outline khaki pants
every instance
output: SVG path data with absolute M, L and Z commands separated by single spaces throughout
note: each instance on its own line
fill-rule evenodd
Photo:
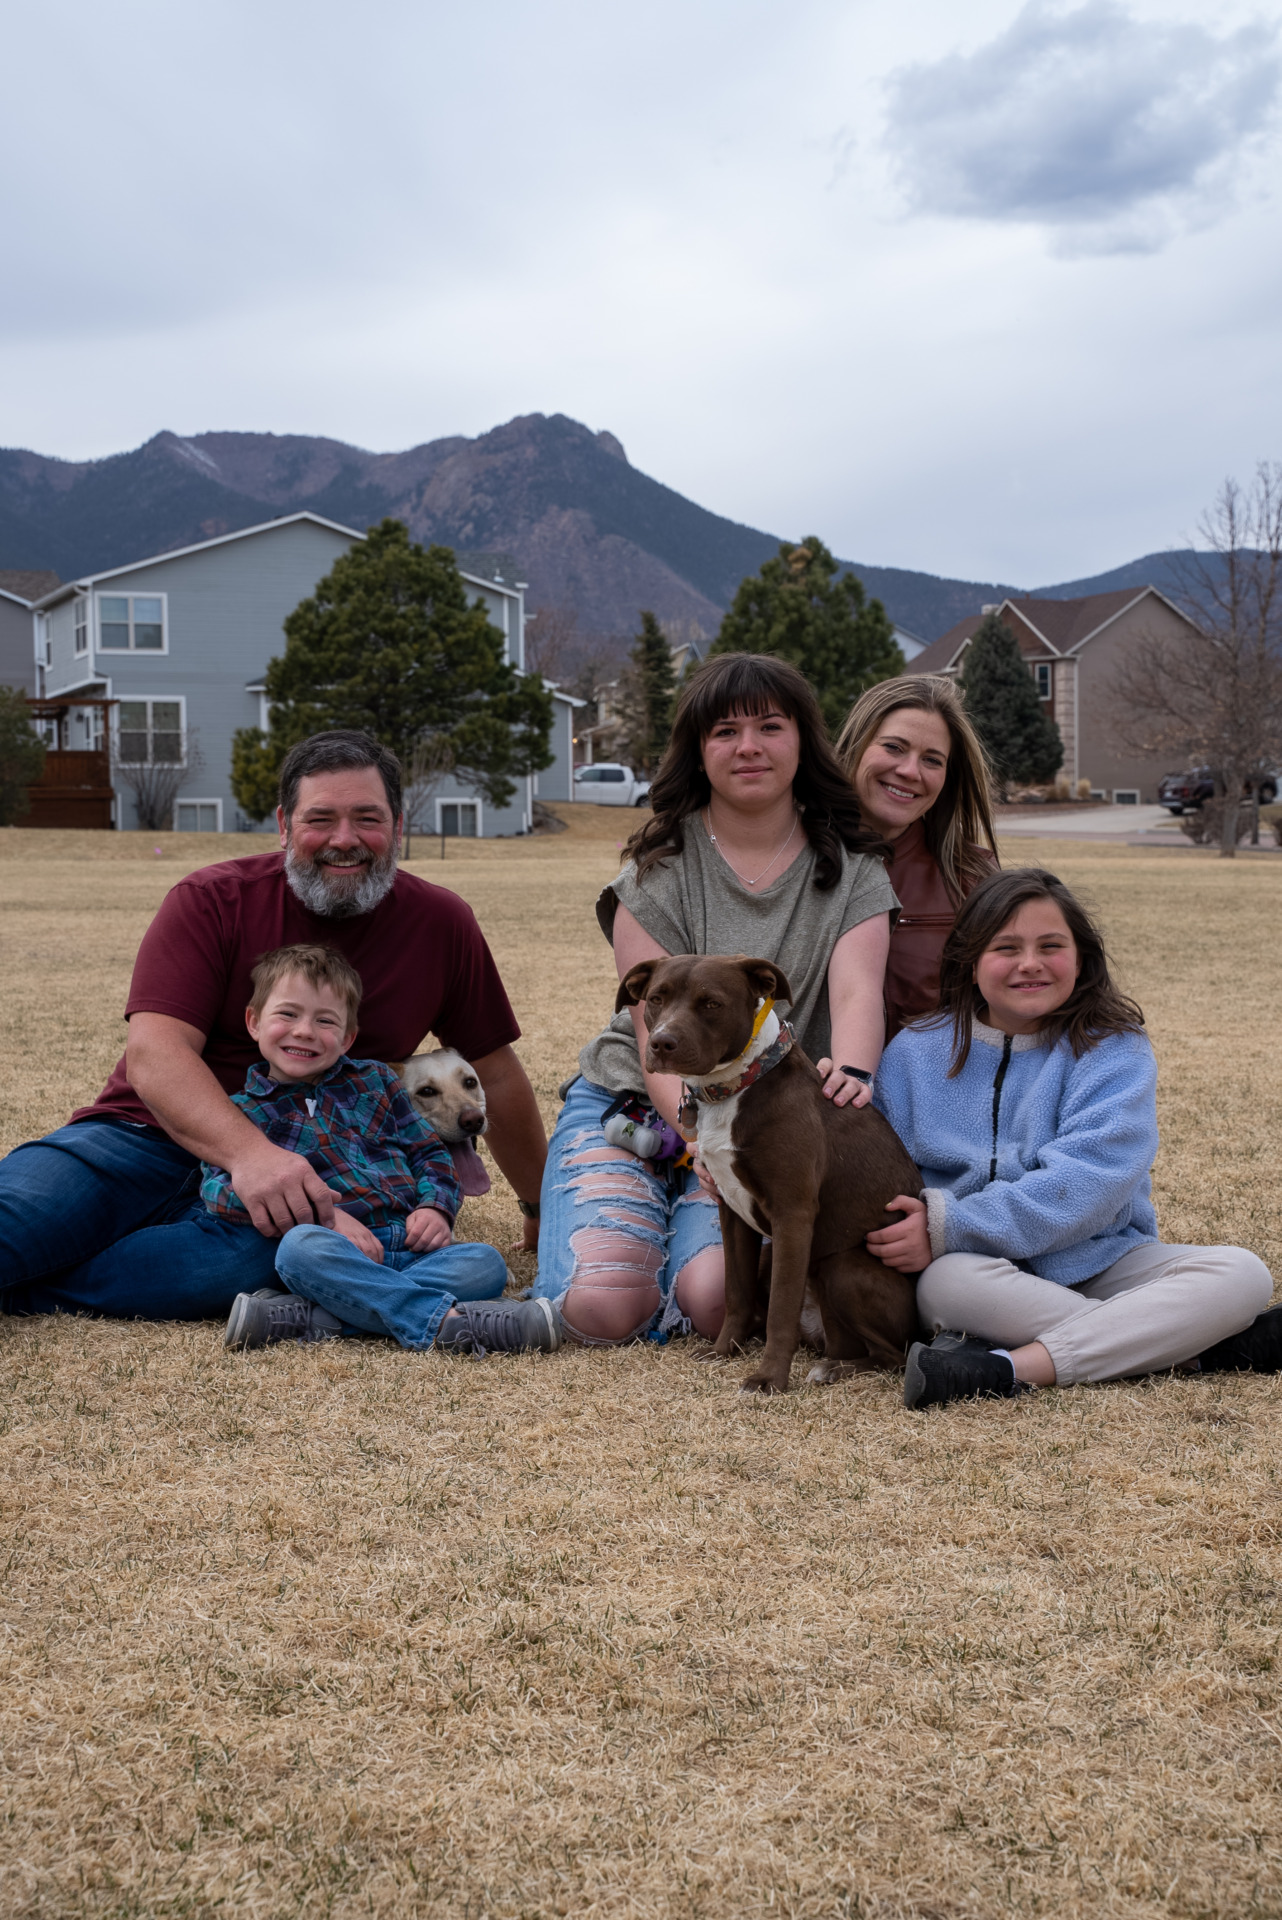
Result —
M 1249 1325 L 1271 1300 L 1273 1278 L 1258 1257 L 1243 1249 L 1145 1243 L 1088 1281 L 1069 1288 L 1029 1274 L 1003 1258 L 967 1253 L 946 1254 L 925 1269 L 918 1282 L 918 1311 L 926 1327 L 960 1330 L 1009 1349 L 1040 1340 L 1053 1360 L 1059 1385 L 1099 1381 L 1170 1369 Z

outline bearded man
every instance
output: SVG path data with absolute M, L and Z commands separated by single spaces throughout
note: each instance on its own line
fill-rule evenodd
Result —
M 533 1092 L 511 1045 L 520 1033 L 492 957 L 470 909 L 454 894 L 396 870 L 401 827 L 401 769 L 395 756 L 363 732 L 316 734 L 291 750 L 282 766 L 277 814 L 281 850 L 198 869 L 170 889 L 140 947 L 125 1012 L 129 1030 L 127 1050 L 96 1101 L 51 1135 L 17 1148 L 0 1165 L 0 1306 L 9 1313 L 79 1311 L 169 1319 L 224 1318 L 237 1294 L 279 1284 L 274 1274 L 277 1239 L 297 1224 L 333 1224 L 333 1194 L 305 1158 L 272 1143 L 231 1100 L 258 1054 L 244 1024 L 253 966 L 261 954 L 285 945 L 313 942 L 337 948 L 355 967 L 365 986 L 353 1054 L 392 1063 L 410 1056 L 429 1032 L 471 1061 L 487 1094 L 489 1146 L 520 1200 L 526 1246 L 537 1246 L 538 1198 L 547 1143 Z M 242 1233 L 233 1249 L 198 1199 L 200 1161 L 225 1168 L 260 1237 L 247 1256 Z

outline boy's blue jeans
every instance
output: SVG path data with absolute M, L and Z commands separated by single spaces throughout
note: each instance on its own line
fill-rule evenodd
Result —
M 325 1308 L 353 1330 L 392 1337 L 404 1348 L 429 1349 L 449 1308 L 457 1301 L 494 1300 L 503 1294 L 509 1274 L 498 1250 L 482 1243 L 453 1243 L 425 1254 L 406 1250 L 403 1224 L 372 1230 L 385 1251 L 381 1265 L 363 1254 L 340 1232 L 314 1224 L 297 1225 L 281 1238 L 276 1255 L 276 1273 L 288 1290 Z

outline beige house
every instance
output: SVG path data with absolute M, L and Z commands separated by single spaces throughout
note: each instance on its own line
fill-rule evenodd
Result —
M 1156 803 L 1159 778 L 1174 769 L 1166 760 L 1128 756 L 1109 735 L 1110 684 L 1125 650 L 1140 638 L 1182 637 L 1195 630 L 1187 619 L 1158 589 L 1148 586 L 1068 600 L 1012 598 L 966 618 L 913 659 L 907 672 L 955 675 L 960 672 L 970 640 L 986 614 L 996 611 L 1016 638 L 1045 707 L 1060 729 L 1065 751 L 1064 772 L 1073 784 L 1086 777 L 1094 793 L 1116 803 Z

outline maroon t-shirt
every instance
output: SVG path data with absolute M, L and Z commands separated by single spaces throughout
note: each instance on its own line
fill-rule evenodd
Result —
M 301 904 L 284 879 L 284 854 L 276 852 L 212 865 L 189 875 L 170 890 L 143 939 L 136 961 L 125 1013 L 155 1012 L 179 1019 L 207 1035 L 202 1057 L 228 1093 L 239 1091 L 259 1053 L 246 1028 L 244 1014 L 252 992 L 251 968 L 263 954 L 285 944 L 316 943 L 336 948 L 356 967 L 364 987 L 357 1034 L 349 1052 L 389 1063 L 409 1057 L 429 1032 L 473 1061 L 517 1039 L 520 1032 L 491 954 L 471 909 L 457 895 L 401 871 L 387 897 L 370 913 L 345 919 L 316 916 Z M 76 1110 L 71 1119 L 114 1118 L 157 1125 L 155 1117 L 129 1085 L 123 1057 L 93 1106 Z

